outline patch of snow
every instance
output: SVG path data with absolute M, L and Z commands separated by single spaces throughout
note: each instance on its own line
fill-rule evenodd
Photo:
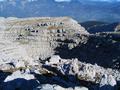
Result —
M 60 58 L 61 59 L 59 55 L 54 55 L 48 60 L 50 61 L 45 63 L 48 64 L 56 64 L 60 62 Z
M 73 90 L 88 90 L 88 88 L 84 87 L 75 87 L 75 89 Z
M 43 87 L 39 90 L 54 90 L 54 89 L 53 85 L 47 84 L 41 86 Z
M 81 87 L 69 88 L 65 88 L 58 85 L 54 85 L 46 84 L 41 86 L 43 87 L 39 90 L 87 90 L 89 89 L 85 87 Z
M 39 90 L 35 88 L 40 86 L 40 82 L 37 80 L 36 79 L 34 75 L 29 73 L 29 71 L 15 71 L 17 72 L 13 72 L 12 75 L 7 76 L 7 77 L 4 81 L 2 85 L 2 90 Z
M 29 74 L 21 72 L 22 71 L 15 71 L 17 72 L 13 72 L 13 74 L 7 77 L 4 81 L 4 82 L 8 82 L 16 79 L 19 78 L 27 80 L 35 79 L 34 75 Z

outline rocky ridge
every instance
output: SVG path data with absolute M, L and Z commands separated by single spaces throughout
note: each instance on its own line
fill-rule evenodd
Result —
M 26 90 L 27 88 L 30 90 L 45 90 L 51 88 L 48 90 L 57 90 L 61 89 L 76 90 L 102 90 L 110 88 L 106 90 L 117 90 L 120 82 L 120 74 L 119 70 L 120 58 L 119 59 L 120 53 L 120 42 L 117 36 L 117 40 L 112 33 L 112 35 L 104 33 L 96 34 L 89 34 L 82 26 L 78 24 L 78 22 L 68 17 L 43 17 L 39 18 L 27 18 L 21 19 L 15 18 L 1 19 L 0 22 L 0 71 L 1 69 L 0 76 L 1 74 L 0 81 L 0 88 L 4 90 L 17 90 L 15 89 Z M 25 83 L 26 87 L 23 87 Z
M 88 32 L 92 34 L 92 33 L 96 34 L 94 33 L 107 32 L 105 33 L 110 32 L 119 32 L 120 27 L 120 23 L 119 22 L 109 23 L 97 21 L 87 21 L 89 22 L 84 22 L 80 24 L 84 27 L 85 27 L 85 28 Z

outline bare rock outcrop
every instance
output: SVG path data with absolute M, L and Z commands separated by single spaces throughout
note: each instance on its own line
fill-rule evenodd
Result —
M 42 67 L 39 66 L 41 65 L 29 67 L 29 69 L 27 68 L 22 69 L 14 71 L 12 75 L 8 75 L 4 81 L 2 85 L 3 90 L 8 90 L 8 88 L 25 90 L 25 89 L 29 88 L 31 90 L 34 88 L 36 90 L 42 90 L 46 89 L 53 90 L 59 90 L 60 88 L 64 90 L 81 90 L 83 89 L 88 90 L 88 89 L 84 87 L 88 87 L 90 90 L 94 90 L 90 87 L 96 87 L 96 90 L 117 90 L 117 88 L 116 86 L 118 81 L 119 83 L 120 79 L 120 72 L 116 70 L 110 69 L 111 68 L 106 69 L 97 65 L 98 64 L 94 65 L 81 62 L 77 59 L 63 59 L 57 56 L 53 56 L 47 61 L 46 62 L 48 63 L 42 64 Z M 59 59 L 59 62 L 55 62 L 55 61 Z M 25 87 L 22 85 L 26 85 Z M 69 87 L 64 87 L 67 86 Z M 83 87 L 80 87 L 81 86 Z
M 40 18 L 36 18 L 18 19 L 5 19 L 2 21 L 1 22 L 1 27 L 0 25 L 1 30 L 0 33 L 1 33 L 0 37 L 1 35 L 0 41 L 4 41 L 5 42 L 1 42 L 1 46 L 0 47 L 4 47 L 2 48 L 1 49 L 2 54 L 3 53 L 7 53 L 8 56 L 12 54 L 13 56 L 10 56 L 13 58 L 14 56 L 18 57 L 19 57 L 20 61 L 21 59 L 26 60 L 33 60 L 44 59 L 49 57 L 54 54 L 54 50 L 59 44 L 60 43 L 56 41 L 58 40 L 63 41 L 69 39 L 67 38 L 72 38 L 77 34 L 87 34 L 89 33 L 74 20 L 70 18 L 66 17 L 53 18 L 51 17 L 42 17 Z M 2 51 L 3 49 L 3 52 Z
M 3 76 L 4 73 L 6 77 L 0 77 L 0 83 L 0 87 L 5 88 L 5 89 L 12 85 L 19 86 L 17 88 L 21 88 L 24 90 L 21 85 L 30 80 L 23 76 L 32 77 L 34 83 L 37 79 L 40 83 L 34 88 L 39 89 L 43 88 L 43 90 L 47 87 L 51 87 L 51 88 L 56 90 L 59 88 L 69 89 L 73 90 L 82 89 L 78 86 L 84 86 L 92 90 L 94 90 L 90 88 L 93 86 L 99 89 L 107 88 L 103 86 L 111 87 L 114 90 L 116 89 L 116 85 L 119 85 L 120 79 L 120 73 L 119 69 L 120 61 L 120 46 L 119 37 L 112 33 L 104 33 L 90 34 L 80 25 L 74 20 L 68 17 L 61 17 L 57 18 L 49 17 L 43 17 L 39 18 L 31 18 L 21 19 L 13 18 L 5 19 L 0 21 L 0 58 L 0 68 L 1 72 L 0 75 Z M 17 85 L 16 81 L 20 78 L 25 79 L 18 85 Z M 26 83 L 29 89 L 30 83 Z M 7 77 L 7 73 L 12 73 L 10 74 Z M 16 87 L 10 87 L 15 89 Z M 8 87 L 3 86 L 8 85 Z M 11 80 L 9 84 L 9 80 Z
M 120 30 L 120 24 L 118 24 L 115 29 L 116 32 L 119 32 Z
M 106 69 L 97 65 L 98 64 L 93 65 L 84 63 L 81 62 L 76 59 L 71 59 L 73 60 L 67 59 L 60 59 L 59 63 L 54 62 L 53 64 L 53 60 L 55 61 L 57 60 L 57 57 L 56 60 L 54 58 L 52 61 L 51 59 L 52 63 L 52 65 L 50 61 L 49 62 L 49 64 L 46 64 L 42 66 L 44 67 L 50 71 L 54 72 L 54 73 L 58 75 L 56 76 L 62 77 L 66 77 L 68 80 L 75 83 L 76 81 L 74 82 L 75 77 L 76 78 L 81 81 L 84 80 L 82 81 L 86 81 L 98 84 L 98 87 L 96 87 L 100 89 L 98 90 L 117 90 L 117 82 L 119 82 L 120 80 L 120 73 L 119 71 L 110 69 L 111 68 Z M 88 87 L 90 87 L 89 85 Z M 90 90 L 92 90 L 91 88 Z

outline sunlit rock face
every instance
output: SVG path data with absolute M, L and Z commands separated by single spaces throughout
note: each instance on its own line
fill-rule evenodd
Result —
M 72 76 L 76 76 L 77 78 L 82 79 L 86 81 L 92 81 L 90 82 L 100 83 L 100 85 L 101 87 L 105 85 L 115 86 L 117 84 L 116 81 L 116 80 L 119 81 L 119 77 L 118 79 L 119 76 L 120 78 L 119 71 L 110 69 L 111 68 L 106 69 L 97 65 L 98 64 L 93 65 L 88 63 L 83 63 L 81 62 L 77 59 L 66 59 L 58 58 L 58 56 L 53 56 L 47 61 L 45 62 L 48 62 L 44 64 L 43 67 L 47 68 L 47 69 L 52 71 L 58 74 L 58 76 L 61 74 L 69 77 L 67 78 L 70 78 L 70 74 Z
M 76 47 L 79 43 L 79 42 L 83 43 L 82 40 L 84 37 L 80 39 L 79 40 L 78 36 L 83 35 L 88 35 L 89 33 L 81 26 L 76 21 L 71 18 L 67 17 L 49 17 L 31 18 L 24 18 L 22 19 L 10 17 L 11 18 L 1 18 L 0 21 L 0 63 L 1 70 L 10 70 L 16 68 L 26 67 L 28 65 L 39 65 L 40 61 L 48 58 L 56 53 L 56 51 L 55 49 L 61 45 L 67 43 L 65 44 L 70 43 L 69 47 L 72 49 L 72 48 Z M 85 39 L 85 41 L 86 43 L 87 39 Z M 75 38 L 73 41 L 72 38 Z M 76 36 L 77 34 L 77 38 Z
M 56 18 L 58 17 L 53 18 L 49 17 L 42 17 L 40 18 L 27 18 L 23 19 L 11 18 L 4 19 L 6 18 L 4 18 L 0 20 L 0 43 L 1 51 L 0 49 L 1 61 L 3 57 L 5 60 L 0 62 L 7 63 L 15 62 L 13 64 L 16 66 L 17 62 L 25 61 L 21 64 L 23 65 L 25 63 L 32 64 L 30 65 L 37 64 L 33 61 L 36 60 L 42 59 L 43 60 L 49 57 L 55 53 L 54 49 L 59 46 L 60 41 L 59 43 L 57 40 L 63 41 L 69 38 L 73 38 L 76 34 L 87 34 L 89 33 L 74 20 L 68 17 L 62 17 Z M 23 67 L 20 64 L 16 67 Z
M 120 23 L 116 26 L 115 31 L 118 32 L 120 31 Z
M 117 90 L 117 83 L 120 79 L 120 73 L 119 71 L 110 69 L 111 68 L 106 69 L 97 65 L 98 64 L 94 65 L 85 63 L 78 61 L 78 59 L 63 59 L 58 56 L 55 55 L 46 61 L 48 63 L 42 64 L 42 67 L 38 66 L 34 66 L 30 67 L 22 68 L 19 70 L 13 71 L 12 74 L 8 75 L 3 81 L 0 88 L 2 88 L 2 90 L 14 90 L 18 89 L 23 90 L 29 89 L 30 90 L 47 90 L 45 89 L 54 90 L 60 90 L 58 89 L 67 90 L 93 90 L 94 87 L 94 90 Z M 54 61 L 59 61 L 57 62 Z
M 0 89 L 3 88 L 5 90 L 9 88 L 13 89 L 21 89 L 26 90 L 26 88 L 38 90 L 45 89 L 49 87 L 53 90 L 56 90 L 60 88 L 64 88 L 66 90 L 77 90 L 83 89 L 87 90 L 93 88 L 98 88 L 95 90 L 110 88 L 108 89 L 115 90 L 117 85 L 119 87 L 120 75 L 119 71 L 120 67 L 120 46 L 119 37 L 116 37 L 116 33 L 104 33 L 90 34 L 80 25 L 75 20 L 68 17 L 51 17 L 29 18 L 25 18 L 21 19 L 17 18 L 11 18 L 7 18 L 7 19 L 3 18 L 0 19 L 0 54 Z M 26 84 L 26 87 L 22 86 Z

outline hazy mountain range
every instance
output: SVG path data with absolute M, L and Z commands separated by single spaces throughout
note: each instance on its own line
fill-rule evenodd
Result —
M 99 21 L 110 22 L 116 22 L 120 21 L 120 11 L 119 13 L 120 7 L 120 3 L 118 1 L 120 0 L 115 1 L 116 0 L 112 0 L 116 2 L 110 2 L 112 1 L 110 0 L 103 0 L 107 2 L 103 2 L 97 2 L 96 0 L 92 0 L 92 3 L 91 0 L 3 0 L 5 1 L 0 0 L 0 17 L 29 17 L 46 16 L 68 16 L 72 17 L 80 22 L 87 21 L 95 20 Z M 100 1 L 102 0 L 98 0 Z M 108 2 L 106 1 L 110 1 Z M 62 2 L 59 2 L 60 1 Z

